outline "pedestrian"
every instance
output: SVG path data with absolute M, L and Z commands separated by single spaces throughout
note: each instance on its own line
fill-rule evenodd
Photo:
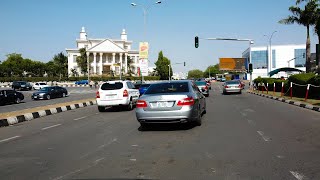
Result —
M 96 90 L 98 83 L 96 80 L 94 84 Z
M 92 90 L 93 82 L 94 81 L 90 81 L 89 84 L 89 85 Z

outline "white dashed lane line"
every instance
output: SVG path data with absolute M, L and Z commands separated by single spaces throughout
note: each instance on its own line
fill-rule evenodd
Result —
M 265 142 L 271 141 L 271 138 L 264 135 L 264 132 L 261 131 L 257 131 L 258 134 L 262 137 L 264 141 L 267 141 Z
M 0 140 L 0 143 L 9 141 L 20 137 L 21 136 L 13 136 L 15 137 L 11 137 L 6 139 Z
M 304 175 L 294 171 L 290 171 L 291 174 L 298 180 L 305 180 L 309 179 L 305 177 L 307 176 L 304 176 Z
M 63 124 L 57 124 L 55 125 L 54 125 L 47 127 L 41 129 L 41 130 L 45 130 L 56 127 L 61 125 Z
M 86 116 L 82 116 L 84 117 L 80 117 L 73 120 L 75 121 L 80 120 L 88 117 Z

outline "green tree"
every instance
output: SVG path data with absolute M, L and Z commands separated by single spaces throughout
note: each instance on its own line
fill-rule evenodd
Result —
M 160 76 L 160 80 L 167 80 L 169 77 L 169 65 L 170 67 L 170 73 L 172 77 L 172 69 L 170 61 L 167 57 L 163 56 L 163 52 L 161 50 L 158 55 L 158 59 L 156 63 L 155 62 L 156 67 L 156 70 L 159 76 Z
M 210 77 L 213 77 L 217 74 L 221 74 L 221 71 L 219 69 L 219 64 L 215 64 L 217 65 L 211 65 L 208 67 L 207 68 L 204 73 L 204 77 L 209 77 L 209 71 L 210 73 Z M 209 70 L 210 68 L 210 72 Z
M 88 73 L 87 60 L 86 50 L 85 48 L 81 48 L 80 50 L 79 48 L 80 56 L 79 55 L 76 59 L 76 61 L 81 70 L 81 73 L 84 74 Z
M 32 70 L 31 72 L 34 76 L 39 77 L 43 77 L 46 71 L 46 64 L 42 62 L 38 61 L 34 61 L 32 66 Z
M 7 59 L 2 63 L 2 66 L 4 70 L 4 74 L 9 77 L 15 76 L 22 77 L 23 75 L 24 70 L 22 62 L 23 62 L 23 58 L 21 54 L 13 53 L 7 55 Z
M 204 72 L 198 69 L 194 69 L 196 70 L 190 70 L 188 73 L 188 79 L 191 78 L 197 78 L 195 79 L 199 78 L 202 78 L 204 74 Z
M 293 14 L 291 15 L 290 15 L 286 18 L 279 21 L 279 23 L 284 24 L 294 24 L 294 23 L 305 26 L 307 29 L 306 51 L 306 72 L 310 72 L 311 70 L 311 61 L 310 42 L 310 26 L 314 25 L 316 21 L 316 17 L 313 12 L 316 12 L 318 5 L 315 0 L 309 0 L 303 9 L 298 6 L 300 4 L 302 0 L 297 0 L 296 2 L 296 6 L 293 6 L 289 7 L 289 11 Z
M 126 64 L 127 68 L 128 72 L 127 70 L 128 73 L 126 73 L 130 76 L 132 76 L 133 72 L 132 73 L 132 68 L 131 63 L 132 65 L 133 61 L 132 57 L 128 56 L 127 61 L 127 66 Z
M 61 80 L 61 77 L 64 76 L 64 77 L 68 76 L 68 60 L 67 56 L 66 56 L 61 52 L 59 53 L 55 55 L 54 54 L 53 60 L 54 64 L 58 67 L 58 71 L 57 71 L 59 75 L 59 80 Z
M 48 76 L 49 77 L 53 77 L 58 76 L 58 75 L 60 71 L 58 66 L 53 60 L 46 63 L 46 68 L 45 70 Z

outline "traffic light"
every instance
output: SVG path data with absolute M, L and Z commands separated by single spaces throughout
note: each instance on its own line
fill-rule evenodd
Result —
M 253 67 L 252 63 L 249 63 L 249 73 L 252 73 L 253 71 Z
M 195 48 L 198 48 L 199 46 L 199 37 L 197 36 L 195 36 Z
M 184 66 L 186 66 L 186 62 L 184 62 Z

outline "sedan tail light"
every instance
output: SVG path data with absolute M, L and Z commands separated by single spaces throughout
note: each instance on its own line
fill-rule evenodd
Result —
M 226 84 L 225 88 L 229 88 Z
M 194 104 L 194 99 L 191 97 L 187 97 L 189 98 L 185 98 L 183 99 L 178 101 L 177 105 L 180 106 L 190 106 Z
M 125 89 L 123 92 L 123 97 L 128 97 L 128 91 Z
M 240 83 L 238 87 L 241 88 L 242 86 Z
M 136 107 L 139 108 L 143 108 L 147 107 L 147 105 L 146 101 L 142 100 L 138 100 L 136 104 Z
M 100 98 L 100 94 L 98 90 L 96 93 L 96 98 Z

